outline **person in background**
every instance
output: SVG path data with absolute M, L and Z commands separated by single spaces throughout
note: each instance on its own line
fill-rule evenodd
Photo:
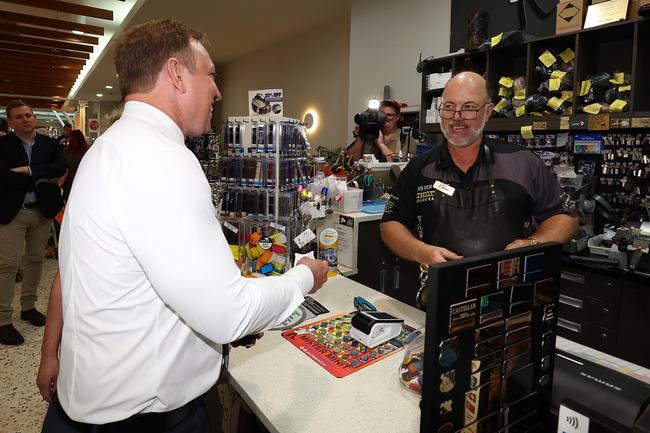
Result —
M 64 146 L 64 147 L 68 145 L 68 143 L 72 130 L 70 123 L 66 122 L 64 122 L 63 127 L 63 132 L 56 140 L 60 145 Z
M 56 180 L 65 174 L 67 167 L 62 149 L 53 139 L 36 133 L 36 118 L 31 107 L 21 100 L 12 100 L 6 107 L 7 119 L 14 132 L 0 138 L 0 343 L 8 345 L 22 344 L 25 340 L 12 324 L 12 307 L 17 271 L 24 251 L 24 273 L 22 285 L 20 318 L 36 326 L 44 326 L 46 317 L 35 308 L 44 252 L 51 226 L 51 219 L 62 209 L 63 201 Z
M 436 148 L 411 160 L 402 172 L 387 204 L 380 228 L 382 239 L 398 256 L 422 264 L 432 264 L 500 250 L 534 245 L 543 242 L 557 241 L 563 243 L 571 239 L 578 227 L 577 211 L 573 202 L 562 190 L 551 172 L 535 154 L 523 147 L 489 141 L 482 136 L 485 125 L 493 110 L 486 82 L 480 75 L 472 72 L 463 72 L 453 77 L 444 89 L 440 108 L 441 128 L 447 142 Z
M 7 121 L 3 118 L 0 118 L 0 137 L 8 134 L 8 125 Z
M 79 130 L 72 130 L 68 139 L 68 144 L 64 149 L 64 154 L 69 167 L 68 171 L 64 177 L 61 187 L 62 187 L 64 200 L 67 202 L 75 175 L 82 159 L 89 147 L 83 133 Z
M 222 99 L 215 82 L 215 67 L 203 42 L 203 35 L 173 20 L 146 22 L 123 33 L 115 45 L 115 63 L 125 104 L 122 117 L 97 139 L 80 163 L 63 220 L 60 248 L 61 292 L 50 299 L 47 335 L 42 347 L 54 348 L 60 335 L 60 356 L 56 387 L 43 426 L 43 432 L 111 431 L 183 432 L 208 432 L 204 394 L 216 383 L 228 344 L 281 323 L 303 302 L 305 294 L 317 291 L 327 280 L 328 262 L 304 258 L 282 276 L 257 279 L 244 279 L 235 264 L 212 205 L 210 187 L 193 153 L 184 146 L 184 136 L 199 136 L 209 131 L 213 102 Z

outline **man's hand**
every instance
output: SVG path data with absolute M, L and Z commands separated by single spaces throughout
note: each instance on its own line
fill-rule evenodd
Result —
M 9 169 L 12 171 L 17 173 L 30 174 L 30 171 L 28 166 L 24 166 L 20 167 L 16 167 Z
M 59 371 L 59 358 L 55 355 L 43 355 L 41 358 L 41 362 L 39 368 L 36 381 L 40 393 L 45 401 L 50 402 L 56 389 L 56 384 Z
M 463 257 L 445 248 L 423 244 L 423 250 L 420 254 L 421 259 L 421 263 L 432 264 L 447 262 L 449 260 L 455 260 L 462 259 Z
M 254 334 L 246 336 L 238 340 L 231 342 L 230 344 L 233 348 L 241 346 L 243 346 L 247 348 L 250 348 L 254 346 L 257 340 L 261 339 L 265 333 L 261 332 L 263 333 Z
M 508 244 L 505 248 L 505 250 L 509 250 L 518 248 L 527 247 L 531 246 L 535 244 L 535 241 L 531 239 L 515 239 L 515 240 Z
M 303 258 L 296 263 L 298 264 L 302 264 L 307 266 L 311 271 L 313 275 L 314 283 L 313 288 L 309 291 L 309 295 L 314 293 L 321 288 L 323 284 L 327 281 L 328 262 L 323 260 L 318 260 L 307 258 Z

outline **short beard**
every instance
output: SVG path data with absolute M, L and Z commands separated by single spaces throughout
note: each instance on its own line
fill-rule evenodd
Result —
M 463 148 L 467 147 L 476 141 L 482 134 L 486 123 L 488 118 L 485 112 L 484 118 L 480 126 L 475 129 L 467 139 L 459 141 L 454 141 L 450 140 L 451 132 L 442 122 L 441 125 L 441 130 L 447 141 L 449 143 L 456 148 Z M 450 125 L 450 128 L 453 128 L 453 125 Z

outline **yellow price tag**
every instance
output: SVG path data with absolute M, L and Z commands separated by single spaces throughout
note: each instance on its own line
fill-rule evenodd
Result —
M 628 91 L 632 90 L 631 89 L 631 85 L 622 85 L 624 86 L 620 86 L 618 89 L 619 92 Z
M 587 95 L 591 87 L 591 81 L 587 80 L 583 80 L 581 84 L 580 94 L 578 95 L 583 96 Z
M 515 113 L 517 117 L 520 117 L 525 116 L 526 112 L 525 111 L 526 106 L 525 105 L 521 105 L 515 109 Z
M 602 106 L 598 103 L 594 103 L 584 107 L 583 110 L 586 113 L 593 114 L 597 114 L 599 113 Z
M 529 113 L 529 115 L 537 117 L 542 117 L 543 115 L 542 113 L 538 112 L 533 112 Z
M 565 71 L 557 70 L 556 70 L 552 72 L 550 76 L 551 79 L 562 79 L 566 73 Z
M 491 47 L 493 47 L 497 45 L 501 42 L 503 35 L 503 33 L 501 33 L 491 38 Z
M 534 137 L 532 130 L 532 125 L 527 125 L 529 126 L 521 126 L 520 130 L 521 132 L 522 137 L 526 139 L 533 139 Z
M 505 87 L 500 86 L 499 89 L 498 96 L 506 97 L 506 98 L 511 96 L 512 94 L 512 90 Z
M 610 112 L 622 112 L 623 108 L 627 105 L 627 101 L 626 101 L 618 99 L 616 100 L 610 104 Z
M 563 101 L 562 99 L 556 97 L 551 97 L 547 103 L 547 106 L 551 107 L 553 110 L 557 111 L 560 107 L 562 105 Z
M 623 84 L 624 82 L 624 73 L 622 72 L 616 72 L 618 73 L 614 73 L 614 78 L 608 81 L 614 84 Z
M 547 50 L 543 54 L 539 56 L 539 60 L 547 67 L 549 67 L 555 63 L 557 59 L 556 58 L 556 57 Z
M 565 101 L 572 98 L 573 96 L 573 92 L 571 91 L 562 91 L 561 94 L 560 99 L 562 99 L 562 101 Z
M 575 58 L 575 54 L 572 49 L 568 48 L 567 48 L 559 54 L 559 55 L 563 62 L 567 63 L 568 62 Z
M 501 77 L 500 81 L 499 79 L 499 84 L 504 87 L 508 88 L 512 88 L 514 82 L 513 82 L 512 78 L 508 77 Z
M 507 106 L 507 101 L 503 99 L 502 99 L 495 105 L 494 109 L 495 111 L 500 112 Z
M 560 87 L 561 81 L 561 80 L 556 78 L 552 78 L 550 79 L 549 80 L 549 90 L 552 91 L 558 91 Z
M 514 99 L 518 100 L 522 100 L 526 98 L 526 90 L 524 89 L 519 89 L 515 91 Z

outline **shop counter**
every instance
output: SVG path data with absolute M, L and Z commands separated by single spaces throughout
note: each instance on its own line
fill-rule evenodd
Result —
M 326 433 L 369 431 L 376 433 L 410 433 L 419 431 L 420 417 L 420 396 L 405 389 L 398 378 L 398 370 L 404 354 L 403 350 L 342 378 L 336 378 L 282 337 L 280 331 L 267 331 L 252 349 L 235 349 L 231 351 L 229 369 L 233 386 L 270 432 L 291 433 L 295 432 Z M 342 276 L 337 276 L 329 279 L 322 289 L 312 296 L 331 312 L 308 320 L 304 323 L 343 313 L 354 311 L 353 300 L 354 296 L 362 296 L 376 306 L 379 311 L 384 311 L 404 319 L 406 323 L 418 329 L 423 328 L 425 323 L 425 313 Z

